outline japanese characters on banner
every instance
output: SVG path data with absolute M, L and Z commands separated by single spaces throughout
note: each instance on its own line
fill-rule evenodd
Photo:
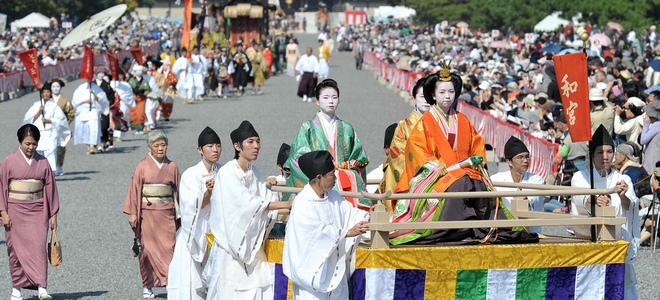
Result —
M 116 56 L 109 52 L 107 52 L 107 57 L 108 55 L 110 73 L 112 77 L 114 80 L 118 80 L 119 72 L 119 64 L 118 59 Z
M 81 79 L 85 79 L 88 82 L 92 82 L 94 75 L 93 71 L 94 63 L 94 55 L 92 49 L 87 45 L 85 45 L 84 48 L 83 61 L 80 76 Z
M 138 48 L 134 48 L 129 50 L 137 64 L 141 65 L 144 63 L 143 60 L 143 54 L 142 49 Z
M 591 129 L 589 94 L 588 77 L 586 55 L 582 52 L 564 55 L 553 56 L 553 60 L 555 64 L 555 70 L 561 94 L 561 99 L 564 106 L 564 111 L 572 142 L 591 141 Z
M 37 88 L 41 88 L 41 83 L 39 65 L 39 60 L 36 48 L 31 49 L 19 52 L 19 56 L 27 72 Z

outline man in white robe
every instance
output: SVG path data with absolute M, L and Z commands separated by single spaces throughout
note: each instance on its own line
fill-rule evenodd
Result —
M 126 81 L 117 79 L 119 80 L 111 80 L 110 85 L 115 91 L 115 92 L 119 97 L 119 103 L 118 108 L 121 112 L 126 123 L 128 128 L 130 128 L 130 109 L 136 106 L 135 98 L 131 86 Z M 118 130 L 113 130 L 113 136 L 116 142 L 121 142 L 124 137 L 126 133 L 122 131 Z
M 172 72 L 174 72 L 178 79 L 177 86 L 176 86 L 179 96 L 179 97 L 183 99 L 183 103 L 191 103 L 194 101 L 193 94 L 193 85 L 194 87 L 193 77 L 191 71 L 191 64 L 188 58 L 187 50 L 184 48 L 182 51 L 182 56 L 176 60 L 172 67 Z
M 74 91 L 72 103 L 76 109 L 74 144 L 84 144 L 88 145 L 87 154 L 91 154 L 96 152 L 95 145 L 99 145 L 101 141 L 101 131 L 100 116 L 103 111 L 108 109 L 109 105 L 106 94 L 95 82 L 90 83 L 83 83 Z
M 69 127 L 68 122 L 64 113 L 55 102 L 51 101 L 51 83 L 47 82 L 43 86 L 41 90 L 42 99 L 34 103 L 26 113 L 23 120 L 23 124 L 32 124 L 39 128 L 41 136 L 36 150 L 47 159 L 53 171 L 56 172 L 57 168 L 57 146 L 64 147 L 68 143 L 71 133 Z
M 590 154 L 593 159 L 593 167 L 589 170 L 583 170 L 575 173 L 571 181 L 572 187 L 590 188 L 590 172 L 594 172 L 594 188 L 599 189 L 619 187 L 620 191 L 609 195 L 599 195 L 594 197 L 597 206 L 611 206 L 615 207 L 617 217 L 626 217 L 626 222 L 616 231 L 621 233 L 617 238 L 630 242 L 627 253 L 625 265 L 626 269 L 625 273 L 624 300 L 638 299 L 636 287 L 637 282 L 634 267 L 641 237 L 638 211 L 639 203 L 634 191 L 633 185 L 629 177 L 621 174 L 611 166 L 614 155 L 614 142 L 604 126 L 600 125 L 592 137 Z M 592 197 L 583 195 L 577 195 L 572 197 L 571 215 L 590 215 Z M 572 226 L 577 238 L 590 238 L 590 226 Z
M 522 141 L 512 135 L 506 143 L 504 149 L 505 159 L 510 171 L 500 172 L 491 176 L 491 181 L 498 182 L 523 183 L 527 183 L 545 185 L 543 178 L 528 171 L 531 161 L 529 151 Z M 544 197 L 539 196 L 525 198 L 529 201 L 529 211 L 543 212 L 543 205 Z M 511 202 L 514 197 L 502 197 L 502 201 L 507 208 L 511 210 Z M 529 228 L 529 232 L 541 233 L 542 227 L 535 226 Z M 499 187 L 495 187 L 497 191 L 512 191 L 516 188 Z
M 241 125 L 230 134 L 235 152 L 235 159 L 224 165 L 216 176 L 211 201 L 212 210 L 209 224 L 214 237 L 214 243 L 204 272 L 208 288 L 207 300 L 272 299 L 274 279 L 263 248 L 265 239 L 273 225 L 280 209 L 282 213 L 288 213 L 292 202 L 273 202 L 276 197 L 266 186 L 276 184 L 276 177 L 269 177 L 265 182 L 259 170 L 252 163 L 259 156 L 260 140 L 256 131 L 248 121 L 243 121 Z
M 203 101 L 202 97 L 205 91 L 204 80 L 205 75 L 208 69 L 208 60 L 203 56 L 199 53 L 199 49 L 197 46 L 193 48 L 191 58 L 192 59 L 191 66 L 191 71 L 193 80 L 192 93 L 191 98 Z
M 211 206 L 210 201 L 215 181 L 215 176 L 222 165 L 217 162 L 221 154 L 221 142 L 219 137 L 213 129 L 206 127 L 200 134 L 198 138 L 198 147 L 197 152 L 203 157 L 197 165 L 189 168 L 182 174 L 179 191 L 179 210 L 181 217 L 181 227 L 178 232 L 173 257 L 169 267 L 167 291 L 169 300 L 204 300 L 206 296 L 206 291 L 202 281 L 203 264 L 207 251 L 207 242 L 206 233 L 209 228 L 208 224 Z
M 339 300 L 349 299 L 349 287 L 348 282 L 355 268 L 355 253 L 361 234 L 366 233 L 368 229 L 368 213 L 353 206 L 332 189 L 336 180 L 332 155 L 326 151 L 315 151 L 302 155 L 299 159 L 300 167 L 310 181 L 296 197 L 287 226 L 283 252 L 283 272 L 293 283 L 294 300 L 329 299 Z

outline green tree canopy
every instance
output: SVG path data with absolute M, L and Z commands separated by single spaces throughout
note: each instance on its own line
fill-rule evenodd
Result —
M 603 0 L 596 1 L 584 0 L 563 0 L 543 1 L 519 0 L 389 0 L 390 4 L 397 5 L 405 5 L 415 9 L 417 13 L 414 21 L 420 25 L 433 24 L 445 20 L 455 23 L 459 21 L 465 21 L 469 23 L 471 28 L 494 29 L 505 29 L 509 27 L 526 32 L 531 32 L 534 25 L 550 14 L 556 11 L 563 11 L 563 18 L 569 19 L 577 13 L 582 13 L 582 21 L 589 21 L 602 27 L 609 21 L 613 21 L 623 25 L 627 30 L 631 27 L 637 30 L 654 24 L 660 12 L 660 0 L 639 0 L 635 1 Z

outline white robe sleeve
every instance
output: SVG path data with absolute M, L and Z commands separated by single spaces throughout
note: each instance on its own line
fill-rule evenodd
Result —
M 52 114 L 51 112 L 52 117 L 50 118 L 51 124 L 57 132 L 57 142 L 59 147 L 65 147 L 69 141 L 71 137 L 71 133 L 68 121 L 63 111 L 55 103 L 51 101 L 53 105 Z
M 230 166 L 224 166 L 216 177 L 212 197 L 212 222 L 222 222 L 221 226 L 211 225 L 212 231 L 215 237 L 215 241 L 236 260 L 248 265 L 253 262 L 257 253 L 260 249 L 267 234 L 267 229 L 271 222 L 272 215 L 266 209 L 270 201 L 264 197 L 251 194 L 247 188 L 232 171 Z M 218 213 L 217 217 L 213 216 Z
M 591 210 L 592 209 L 586 207 L 587 205 L 587 201 L 590 196 L 588 195 L 573 195 L 572 198 L 572 208 L 571 213 L 575 215 L 589 215 Z M 581 188 L 589 188 L 590 184 L 587 178 L 585 178 L 585 175 L 589 175 L 584 171 L 576 172 L 571 180 L 571 186 Z
M 200 262 L 203 260 L 207 248 L 206 235 L 208 227 L 208 218 L 205 217 L 208 213 L 210 205 L 202 208 L 203 195 L 205 192 L 205 184 L 203 181 L 202 172 L 199 171 L 199 164 L 188 169 L 182 174 L 179 189 L 179 211 L 181 215 L 181 228 L 179 234 L 183 234 L 189 251 L 195 261 Z
M 24 116 L 23 123 L 21 124 L 35 124 L 33 123 L 40 119 L 39 116 L 35 121 L 34 116 L 38 110 L 41 105 L 41 101 L 38 101 L 33 104 L 28 110 Z

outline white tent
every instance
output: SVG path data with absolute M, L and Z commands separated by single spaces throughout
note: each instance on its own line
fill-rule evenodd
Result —
M 394 7 L 390 6 L 381 6 L 376 8 L 374 12 L 374 17 L 377 20 L 387 20 L 390 16 L 394 19 L 406 19 L 416 15 L 416 10 L 403 6 L 398 6 Z
M 39 13 L 32 13 L 19 20 L 12 22 L 11 24 L 12 32 L 20 28 L 39 28 L 50 27 L 50 18 L 47 17 Z
M 568 26 L 571 22 L 567 20 L 563 19 L 559 17 L 563 12 L 555 12 L 549 15 L 534 26 L 534 32 L 544 32 L 553 31 L 562 26 Z

